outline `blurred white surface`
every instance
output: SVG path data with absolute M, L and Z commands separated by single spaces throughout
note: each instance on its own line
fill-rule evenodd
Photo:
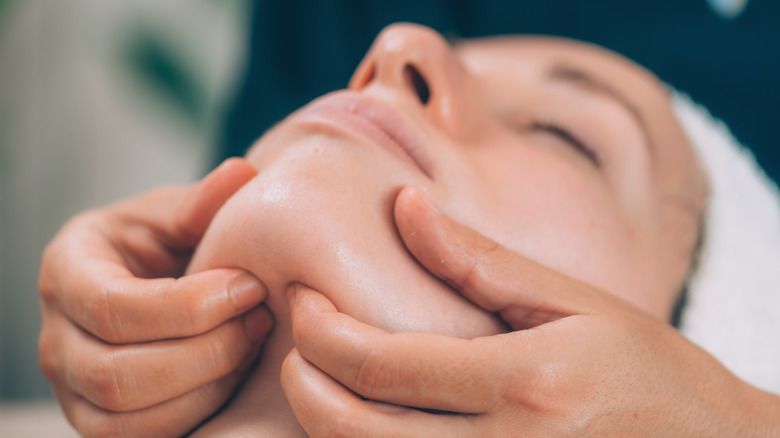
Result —
M 57 404 L 50 402 L 46 403 L 0 404 L 0 437 L 19 438 L 75 438 L 79 436 L 68 423 Z

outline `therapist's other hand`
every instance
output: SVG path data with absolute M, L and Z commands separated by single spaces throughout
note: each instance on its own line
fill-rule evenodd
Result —
M 683 338 L 675 329 L 609 294 L 530 261 L 429 208 L 417 189 L 405 188 L 396 201 L 396 222 L 407 247 L 425 267 L 479 306 L 500 314 L 515 332 L 469 340 L 419 333 L 388 333 L 341 314 L 323 295 L 299 285 L 291 294 L 295 347 L 283 365 L 282 383 L 293 410 L 307 432 L 314 437 L 337 436 L 549 436 L 553 437 L 658 436 L 756 436 L 771 433 L 769 424 L 778 421 L 778 398 L 748 386 L 726 371 L 715 359 Z
M 75 217 L 64 226 L 44 250 L 39 281 L 43 322 L 39 340 L 39 361 L 68 420 L 84 436 L 171 436 L 184 434 L 223 405 L 241 381 L 273 322 L 265 306 L 258 306 L 267 296 L 264 285 L 246 272 L 230 269 L 218 269 L 178 278 L 182 274 L 195 247 L 221 205 L 257 173 L 255 169 L 243 159 L 229 159 L 196 185 L 164 187 Z

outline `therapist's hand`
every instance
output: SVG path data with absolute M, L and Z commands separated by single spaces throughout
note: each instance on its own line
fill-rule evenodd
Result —
M 39 281 L 43 322 L 39 340 L 39 363 L 69 421 L 84 436 L 173 436 L 185 433 L 222 406 L 241 381 L 273 322 L 265 306 L 258 306 L 267 296 L 263 284 L 247 273 L 232 269 L 219 269 L 181 277 L 193 251 L 218 209 L 230 196 L 256 174 L 256 170 L 243 159 L 229 159 L 196 185 L 161 188 L 75 217 L 61 229 L 44 251 Z
M 661 436 L 778 436 L 779 398 L 746 385 L 724 369 L 715 359 L 683 338 L 676 330 L 607 293 L 541 266 L 452 221 L 427 206 L 416 188 L 404 188 L 396 202 L 396 223 L 407 246 L 420 263 L 477 305 L 500 314 L 516 332 L 468 340 L 418 333 L 388 333 L 341 314 L 323 295 L 299 285 L 291 293 L 295 348 L 285 360 L 282 375 L 283 386 L 297 418 L 313 437 L 342 436 L 548 436 L 552 437 Z

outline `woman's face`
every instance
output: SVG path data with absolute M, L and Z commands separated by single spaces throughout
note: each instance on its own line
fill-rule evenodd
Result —
M 705 186 L 691 150 L 673 116 L 665 89 L 654 76 L 631 62 L 597 47 L 559 39 L 522 37 L 491 38 L 458 43 L 454 48 L 432 30 L 414 25 L 392 25 L 381 33 L 354 74 L 347 90 L 332 93 L 312 102 L 273 128 L 252 149 L 247 157 L 265 175 L 282 175 L 318 187 L 316 196 L 300 207 L 310 215 L 328 217 L 358 234 L 366 228 L 365 236 L 392 230 L 391 203 L 399 188 L 413 183 L 425 190 L 442 211 L 512 249 L 547 266 L 620 295 L 661 318 L 666 318 L 686 273 L 696 241 Z M 288 188 L 266 191 L 263 201 L 291 205 Z M 373 198 L 379 198 L 380 220 L 372 220 Z

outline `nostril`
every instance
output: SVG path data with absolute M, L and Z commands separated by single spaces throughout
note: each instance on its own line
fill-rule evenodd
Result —
M 406 81 L 414 90 L 422 104 L 426 105 L 430 97 L 430 91 L 427 83 L 425 79 L 413 65 L 407 64 L 404 68 L 404 76 Z

